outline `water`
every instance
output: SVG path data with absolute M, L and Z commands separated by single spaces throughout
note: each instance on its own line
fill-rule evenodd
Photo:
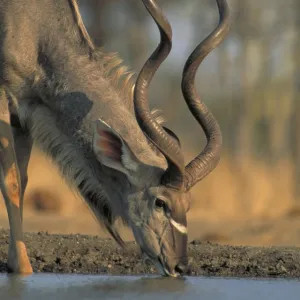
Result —
M 0 300 L 12 300 L 17 299 L 23 300 L 40 299 L 44 300 L 53 299 L 58 300 L 62 299 L 67 300 L 121 299 L 137 299 L 141 300 L 152 299 L 158 300 L 163 299 L 175 299 L 228 300 L 254 300 L 258 299 L 269 300 L 280 300 L 284 299 L 293 300 L 299 299 L 300 291 L 300 280 L 283 280 L 275 279 L 271 280 L 239 279 L 210 278 L 196 277 L 187 277 L 183 279 L 176 279 L 157 277 L 136 277 L 73 275 L 37 274 L 26 277 L 13 276 L 4 274 L 0 275 Z

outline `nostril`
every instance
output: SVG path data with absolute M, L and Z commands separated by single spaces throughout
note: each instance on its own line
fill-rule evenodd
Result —
M 182 263 L 178 263 L 175 268 L 175 271 L 179 273 L 181 275 L 187 273 L 189 269 L 189 266 L 188 265 L 181 262 Z

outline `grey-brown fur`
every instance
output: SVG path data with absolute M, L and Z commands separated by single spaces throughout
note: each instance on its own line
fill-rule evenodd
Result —
M 6 84 L 15 98 L 18 106 L 17 114 L 24 129 L 28 129 L 34 140 L 40 147 L 44 151 L 52 157 L 72 185 L 79 186 L 83 195 L 89 192 L 98 195 L 98 205 L 100 209 L 103 201 L 111 206 L 115 204 L 116 208 L 112 210 L 113 214 L 122 217 L 121 211 L 116 210 L 123 204 L 117 201 L 119 193 L 123 193 L 126 188 L 126 179 L 119 173 L 101 166 L 95 157 L 91 147 L 93 122 L 100 117 L 110 125 L 124 138 L 141 162 L 155 166 L 166 167 L 165 159 L 156 153 L 149 147 L 149 143 L 134 118 L 132 91 L 133 85 L 132 74 L 128 73 L 126 67 L 120 65 L 121 61 L 117 55 L 103 53 L 98 50 L 91 49 L 91 43 L 82 32 L 84 28 L 82 23 L 76 23 L 72 9 L 75 1 L 57 0 L 33 0 L 29 1 L 0 1 L 0 12 L 14 17 L 9 21 L 2 17 L 0 23 L 2 44 L 6 45 L 2 49 L 1 84 Z M 115 180 L 111 182 L 109 173 L 113 173 Z M 20 35 L 12 38 L 9 32 Z M 12 44 L 19 45 L 12 52 Z M 31 19 L 25 17 L 29 15 L 35 16 Z

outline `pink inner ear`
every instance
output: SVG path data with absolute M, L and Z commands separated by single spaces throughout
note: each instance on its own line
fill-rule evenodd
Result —
M 121 162 L 122 148 L 122 143 L 119 138 L 109 131 L 97 128 L 98 135 L 98 139 L 96 143 L 98 148 L 102 154 L 103 155 L 108 158 Z

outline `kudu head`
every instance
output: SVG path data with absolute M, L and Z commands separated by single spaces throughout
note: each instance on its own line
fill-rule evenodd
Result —
M 167 162 L 167 167 L 161 172 L 154 172 L 156 177 L 149 175 L 149 181 L 142 187 L 136 187 L 133 183 L 131 192 L 126 195 L 127 201 L 131 207 L 128 217 L 128 223 L 132 229 L 136 240 L 145 256 L 153 262 L 159 271 L 163 274 L 175 277 L 185 272 L 188 268 L 187 247 L 187 221 L 186 214 L 190 205 L 189 190 L 199 181 L 211 172 L 217 165 L 219 161 L 222 142 L 222 136 L 218 123 L 205 105 L 197 95 L 194 82 L 197 69 L 207 54 L 220 44 L 228 33 L 229 25 L 229 13 L 226 0 L 216 0 L 218 6 L 220 19 L 218 25 L 212 33 L 198 45 L 189 57 L 184 67 L 182 79 L 182 93 L 190 111 L 204 130 L 207 140 L 207 144 L 203 151 L 188 164 L 184 165 L 184 160 L 178 137 L 169 129 L 158 123 L 149 110 L 147 93 L 149 85 L 157 69 L 169 54 L 172 46 L 172 32 L 170 24 L 154 0 L 143 0 L 144 4 L 159 28 L 161 38 L 160 43 L 143 67 L 137 79 L 134 89 L 134 107 L 137 121 L 147 138 L 158 151 L 163 154 Z M 131 151 L 121 137 L 114 133 L 106 138 L 106 144 L 109 139 L 110 149 L 107 156 L 110 161 L 106 164 L 112 166 L 130 177 L 137 167 Z M 105 141 L 105 134 L 111 134 L 112 130 L 102 122 L 98 128 Z

